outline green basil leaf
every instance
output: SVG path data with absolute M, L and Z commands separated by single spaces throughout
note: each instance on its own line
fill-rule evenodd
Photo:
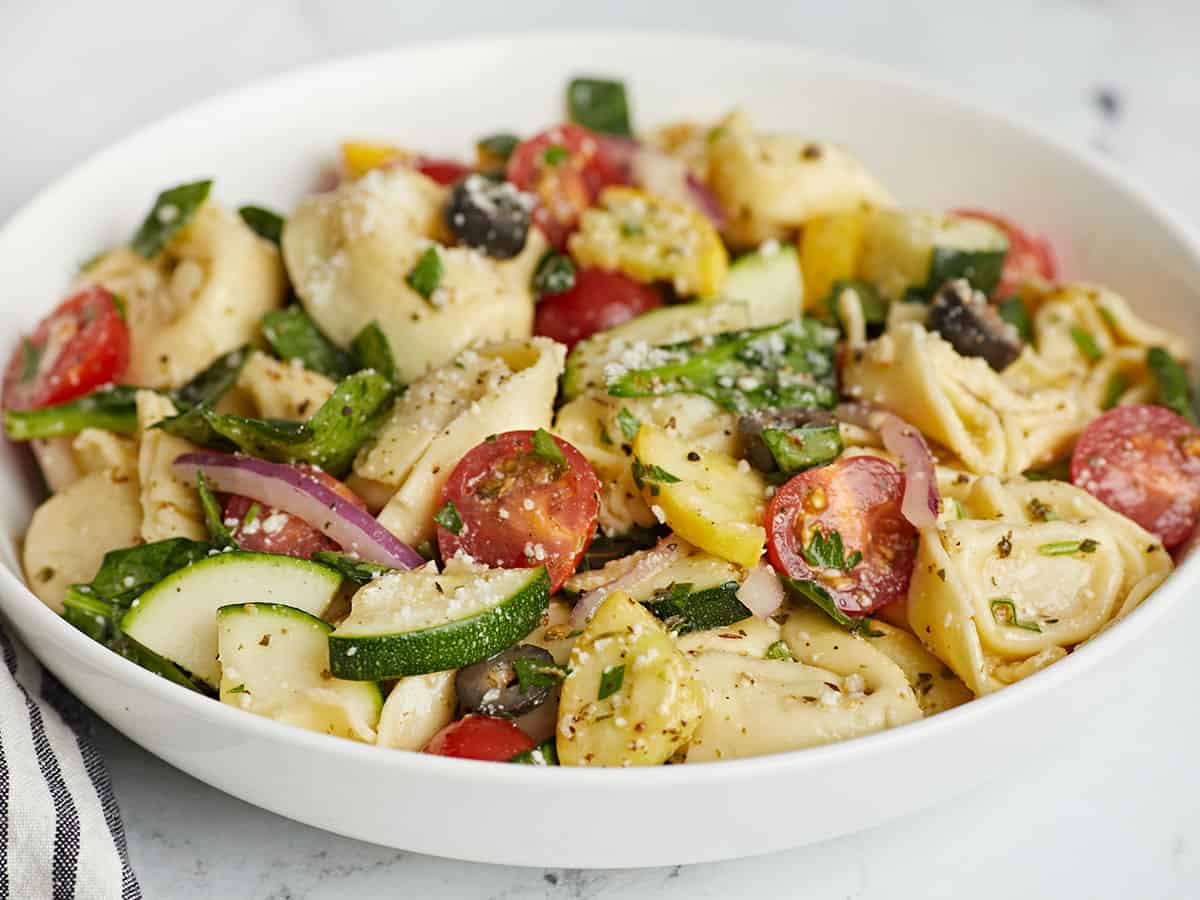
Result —
M 618 413 L 616 419 L 622 433 L 627 441 L 633 441 L 639 431 L 641 424 L 637 417 L 626 408 L 622 407 Z
M 531 440 L 533 454 L 549 463 L 557 469 L 563 469 L 567 467 L 568 463 L 564 454 L 551 434 L 544 429 L 540 428 L 533 433 Z
M 837 424 L 823 426 L 811 425 L 788 429 L 767 428 L 763 430 L 761 437 L 781 473 L 790 474 L 830 462 L 842 453 L 843 447 L 840 430 Z
M 517 677 L 520 694 L 524 694 L 534 689 L 545 687 L 553 687 L 562 681 L 571 671 L 568 667 L 531 658 L 518 658 L 511 661 L 512 668 Z
M 1170 409 L 1194 425 L 1200 424 L 1193 409 L 1192 394 L 1185 369 L 1168 351 L 1160 347 L 1152 347 L 1147 352 L 1147 365 L 1154 377 L 1158 388 L 1158 400 L 1161 405 Z
M 546 166 L 551 167 L 555 167 L 570 157 L 570 152 L 565 147 L 555 144 L 546 148 L 543 154 L 543 161 Z
M 394 383 L 398 383 L 396 364 L 389 341 L 377 322 L 373 321 L 364 327 L 353 339 L 350 348 L 359 369 L 374 370 Z
M 1033 341 L 1032 321 L 1027 308 L 1020 296 L 1014 295 L 1000 301 L 996 308 L 998 314 L 1001 319 L 1016 328 L 1023 341 L 1029 343 Z
M 152 259 L 158 255 L 176 233 L 191 221 L 197 211 L 208 198 L 212 184 L 211 179 L 177 186 L 159 194 L 152 208 L 131 241 L 131 248 L 145 258 Z
M 788 644 L 783 640 L 778 640 L 770 645 L 764 653 L 764 659 L 781 660 L 792 660 L 793 658 Z

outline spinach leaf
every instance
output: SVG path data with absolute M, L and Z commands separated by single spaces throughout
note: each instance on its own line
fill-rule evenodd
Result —
M 583 77 L 573 79 L 568 83 L 567 94 L 568 117 L 570 121 L 602 134 L 611 134 L 626 137 L 632 137 L 626 88 L 623 82 L 615 80 Z
M 195 407 L 182 414 L 162 421 L 156 427 L 205 447 L 227 451 L 237 449 L 257 457 L 277 462 L 302 462 L 317 466 L 339 478 L 347 472 L 358 449 L 373 433 L 388 413 L 397 393 L 395 386 L 377 372 L 363 371 L 345 378 L 336 386 L 332 395 L 305 423 L 219 414 L 206 406 Z
M 300 306 L 291 306 L 285 309 L 269 312 L 262 318 L 261 327 L 265 338 L 276 356 L 284 360 L 299 360 L 306 369 L 323 374 L 336 380 L 345 377 L 354 371 L 354 361 L 351 354 L 340 348 L 323 333 Z
M 807 425 L 789 429 L 765 428 L 761 434 L 761 438 L 780 472 L 790 474 L 832 461 L 842 452 L 843 447 L 839 427 L 834 425 Z
M 197 472 L 197 488 L 208 532 L 214 546 L 221 548 L 231 548 L 236 549 L 237 545 L 229 529 L 223 522 L 222 507 L 209 487 L 204 472 Z
M 137 430 L 137 419 L 134 398 L 138 389 L 130 386 L 112 386 L 64 403 L 38 409 L 5 411 L 5 430 L 8 437 L 16 442 L 42 438 L 51 438 L 76 434 L 88 427 L 99 428 L 123 434 L 134 434 Z
M 345 578 L 359 585 L 363 585 L 382 575 L 386 574 L 395 570 L 388 566 L 357 559 L 344 554 L 331 551 L 319 551 L 312 556 L 313 561 L 320 563 L 339 572 Z
M 191 221 L 197 211 L 208 198 L 212 184 L 211 179 L 177 186 L 159 194 L 153 206 L 131 241 L 131 248 L 146 259 L 154 259 L 178 231 Z
M 1160 347 L 1152 347 L 1147 352 L 1147 365 L 1154 377 L 1157 385 L 1159 403 L 1187 419 L 1193 425 L 1199 424 L 1193 407 L 1191 390 L 1185 369 L 1169 352 Z
M 356 335 L 351 344 L 351 351 L 358 369 L 372 369 L 394 383 L 398 383 L 395 359 L 389 341 L 377 322 L 371 322 Z
M 257 234 L 277 245 L 280 245 L 285 220 L 275 212 L 259 206 L 248 205 L 239 208 L 238 212 L 243 221 Z
M 831 408 L 836 402 L 836 376 L 832 359 L 837 332 L 808 317 L 762 328 L 733 331 L 649 349 L 646 367 L 618 369 L 607 381 L 609 395 L 624 397 L 645 397 L 684 393 L 706 395 L 724 409 L 740 412 L 766 407 Z

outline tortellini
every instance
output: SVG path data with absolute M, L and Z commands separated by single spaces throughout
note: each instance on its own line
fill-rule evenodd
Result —
M 107 551 L 131 546 L 139 541 L 142 516 L 137 480 L 130 473 L 111 469 L 87 474 L 41 504 L 34 513 L 25 537 L 23 559 L 27 582 L 31 590 L 50 608 L 61 614 L 66 590 L 70 584 L 91 581 Z
M 139 432 L 138 467 L 142 513 L 141 538 L 147 542 L 179 537 L 201 540 L 208 536 L 197 491 L 174 472 L 173 463 L 178 456 L 199 449 L 189 442 L 152 426 L 177 412 L 169 398 L 148 390 L 141 390 L 136 395 Z
M 411 384 L 372 443 L 359 452 L 353 469 L 359 478 L 395 489 L 379 516 L 379 522 L 403 540 L 414 544 L 434 535 L 432 517 L 436 511 L 441 488 L 460 459 L 487 436 L 507 431 L 548 427 L 565 355 L 563 346 L 544 337 L 485 346 L 459 354 L 454 361 Z
M 1067 448 L 1086 422 L 1077 393 L 1067 388 L 1046 388 L 1028 392 L 1016 391 L 982 359 L 962 357 L 944 339 L 915 322 L 900 322 L 879 338 L 848 355 L 843 372 L 844 390 L 856 399 L 886 407 L 921 430 L 924 435 L 951 451 L 970 472 L 1015 474 L 1055 458 Z
M 247 399 L 252 408 L 252 414 L 264 418 L 295 420 L 299 421 L 307 419 L 329 398 L 335 386 L 333 381 L 320 373 L 310 371 L 294 363 L 274 359 L 261 352 L 255 351 L 244 364 L 235 389 Z
M 389 694 L 383 706 L 377 727 L 375 741 L 378 746 L 419 752 L 437 732 L 453 720 L 457 705 L 455 686 L 455 670 L 399 678 Z
M 922 533 L 907 603 L 908 622 L 914 634 L 976 694 L 990 693 L 1053 662 L 1130 610 L 1169 574 L 1173 562 L 1156 538 L 1085 492 L 1066 483 L 1000 479 L 989 474 L 976 479 L 960 502 L 965 515 Z
M 899 666 L 864 639 L 846 632 L 814 606 L 789 610 L 782 628 L 773 621 L 751 618 L 722 629 L 681 636 L 677 643 L 691 663 L 695 680 L 706 691 L 705 713 L 687 749 L 686 762 L 728 759 L 801 749 L 878 731 L 922 718 L 917 698 Z M 768 649 L 782 639 L 793 659 L 766 658 Z
M 157 388 L 179 386 L 211 363 L 215 357 L 254 340 L 263 314 L 282 305 L 287 292 L 287 280 L 276 246 L 256 235 L 236 214 L 211 201 L 204 204 L 155 259 L 147 260 L 127 247 L 110 252 L 84 274 L 82 282 L 102 284 L 123 298 L 131 337 L 131 358 L 123 380 L 129 384 Z
M 862 208 L 893 205 L 891 195 L 854 156 L 838 146 L 793 135 L 754 132 L 746 115 L 735 112 L 712 131 L 708 151 L 709 183 L 729 217 L 725 235 L 737 245 L 755 245 L 767 239 L 784 237 L 817 216 L 854 211 Z
M 684 440 L 697 449 L 737 455 L 736 418 L 705 397 L 697 395 L 679 395 L 666 398 L 618 398 L 600 393 L 588 393 L 570 402 L 559 411 L 555 421 L 555 432 L 578 448 L 592 466 L 601 482 L 600 527 L 608 534 L 623 533 L 636 526 L 649 527 L 658 523 L 633 480 L 631 465 L 631 447 L 636 423 L 655 425 Z
M 331 339 L 344 346 L 365 326 L 376 321 L 394 348 L 399 380 L 410 382 L 453 359 L 459 351 L 478 342 L 528 337 L 532 333 L 533 305 L 530 279 L 547 246 L 539 230 L 530 228 L 523 251 L 511 260 L 497 262 L 470 248 L 449 247 L 436 243 L 445 236 L 441 217 L 447 191 L 419 172 L 397 168 L 373 171 L 330 192 L 303 199 L 289 219 L 283 237 L 283 253 L 296 290 L 308 314 Z M 426 299 L 406 282 L 419 258 L 430 248 L 436 248 L 442 271 L 435 291 Z

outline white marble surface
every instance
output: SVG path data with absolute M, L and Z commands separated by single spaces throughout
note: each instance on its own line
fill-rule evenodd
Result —
M 5 150 L 0 173 L 0 219 L 88 153 L 180 105 L 296 65 L 364 50 L 469 33 L 572 27 L 694 30 L 793 41 L 901 66 L 946 82 L 958 91 L 1109 154 L 1195 223 L 1200 225 L 1200 6 L 1192 0 L 967 3 L 858 3 L 706 3 L 666 0 L 592 4 L 460 2 L 445 10 L 426 4 L 206 0 L 202 3 L 34 3 L 0 0 L 0 132 Z M 543 871 L 465 864 L 406 854 L 331 836 L 247 806 L 168 767 L 102 725 L 98 726 L 129 829 L 132 856 L 148 898 L 431 898 L 584 898 L 785 896 L 828 897 L 1200 897 L 1200 780 L 1194 758 L 1200 735 L 1192 646 L 1200 629 L 1200 609 L 1180 606 L 1139 657 L 1127 690 L 1085 732 L 1062 736 L 1059 748 L 1032 759 L 994 761 L 1002 775 L 962 800 L 860 835 L 771 857 L 729 863 L 627 872 Z M 899 771 L 864 773 L 864 777 L 904 778 Z

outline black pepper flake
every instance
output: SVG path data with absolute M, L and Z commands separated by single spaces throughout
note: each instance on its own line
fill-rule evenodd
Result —
M 689 451 L 687 454 L 687 459 L 692 462 L 697 462 L 701 459 L 700 454 L 695 451 Z

